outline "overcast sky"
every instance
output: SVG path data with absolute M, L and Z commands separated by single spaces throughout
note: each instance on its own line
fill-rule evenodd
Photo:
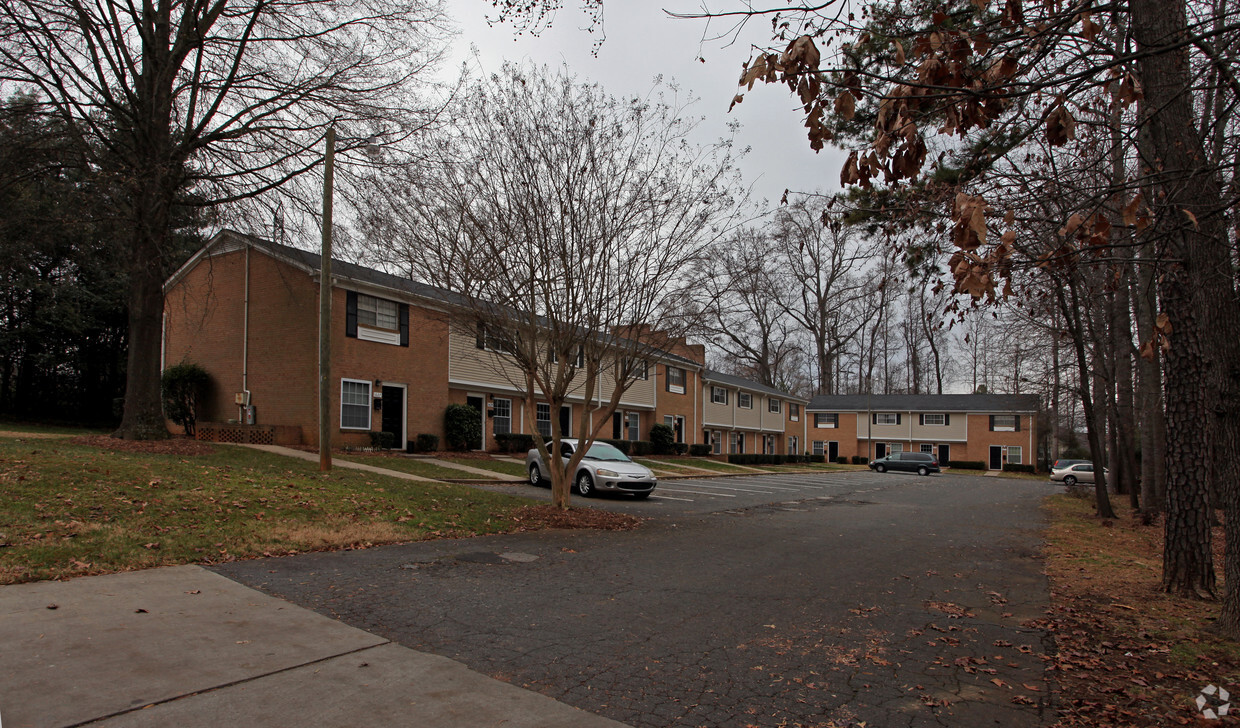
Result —
M 518 36 L 510 23 L 488 27 L 486 17 L 494 14 L 489 0 L 449 0 L 448 9 L 460 32 L 452 44 L 450 59 L 442 69 L 446 79 L 452 78 L 463 61 L 492 73 L 506 60 L 568 66 L 580 79 L 597 82 L 614 95 L 646 95 L 658 75 L 679 85 L 681 92 L 701 99 L 689 110 L 694 116 L 705 117 L 699 128 L 699 141 L 704 144 L 729 135 L 728 123 L 739 122 L 742 126 L 736 137 L 738 148 L 751 148 L 741 165 L 746 184 L 752 186 L 754 198 L 777 202 L 786 187 L 795 191 L 838 190 L 839 169 L 845 156 L 832 149 L 815 154 L 809 147 L 800 111 L 785 86 L 757 86 L 729 114 L 728 106 L 736 92 L 742 63 L 750 56 L 750 46 L 768 41 L 769 22 L 757 20 L 747 29 L 745 37 L 725 47 L 725 41 L 701 41 L 706 25 L 703 21 L 668 18 L 663 8 L 690 13 L 699 7 L 691 0 L 627 0 L 607 3 L 604 29 L 606 37 L 596 56 L 591 54 L 597 35 L 583 30 L 590 22 L 575 0 L 565 0 L 566 7 L 538 37 Z

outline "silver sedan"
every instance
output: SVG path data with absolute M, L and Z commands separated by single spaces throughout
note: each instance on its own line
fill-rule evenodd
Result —
M 1094 475 L 1095 471 L 1092 462 L 1078 462 L 1065 467 L 1051 470 L 1050 480 L 1054 482 L 1062 482 L 1069 487 L 1079 483 L 1091 484 L 1095 483 Z M 1109 475 L 1109 469 L 1104 469 L 1104 473 Z
M 590 497 L 597 491 L 607 491 L 631 494 L 640 499 L 647 498 L 657 485 L 657 479 L 649 469 L 630 460 L 628 456 L 609 443 L 593 442 L 580 461 L 573 479 L 573 487 L 581 496 Z M 537 486 L 548 483 L 550 471 L 543 463 L 536 447 L 527 452 L 526 465 L 530 483 Z M 578 446 L 578 439 L 563 439 L 561 443 L 561 467 L 565 467 Z

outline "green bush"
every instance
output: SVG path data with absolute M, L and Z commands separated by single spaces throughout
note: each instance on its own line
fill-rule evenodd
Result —
M 165 415 L 175 423 L 183 427 L 186 435 L 192 437 L 196 434 L 197 404 L 199 399 L 207 397 L 211 384 L 211 378 L 205 369 L 195 364 L 183 362 L 165 370 L 161 377 L 161 385 Z
M 825 462 L 825 457 L 821 455 L 803 454 L 772 454 L 750 453 L 729 454 L 727 460 L 731 464 L 744 465 L 752 465 L 800 463 L 820 463 Z
M 987 464 L 982 461 L 949 461 L 947 464 L 949 468 L 965 470 L 987 470 Z
M 1008 463 L 1003 466 L 1003 470 L 1007 472 L 1034 473 L 1036 472 L 1035 466 L 1031 464 L 1016 464 Z
M 686 443 L 674 443 L 674 451 L 676 455 L 685 455 L 688 451 L 690 446 Z
M 638 440 L 634 441 L 630 441 L 630 454 L 633 456 L 645 456 L 653 454 L 653 447 L 651 441 L 645 441 Z
M 674 431 L 670 426 L 660 423 L 651 427 L 650 434 L 650 440 L 653 454 L 658 455 L 668 455 L 674 453 L 675 441 L 675 435 Z
M 857 465 L 866 465 L 869 461 L 868 457 L 864 456 L 852 456 L 851 460 L 852 464 Z
M 368 433 L 370 441 L 370 446 L 375 449 L 391 449 L 395 447 L 396 439 L 396 435 L 391 432 L 382 432 L 372 431 Z
M 415 441 L 411 442 L 407 448 L 408 452 L 434 452 L 438 450 L 439 446 L 439 437 L 433 434 L 419 433 L 416 437 Z
M 712 446 L 708 444 L 691 444 L 688 449 L 689 456 L 700 457 L 712 455 Z
M 840 465 L 844 465 L 848 464 L 848 456 L 840 456 L 836 458 L 836 463 Z
M 481 425 L 481 413 L 473 406 L 458 404 L 450 404 L 445 411 L 445 439 L 447 447 L 453 450 L 465 450 L 480 449 L 482 440 Z
M 534 438 L 532 435 L 520 433 L 498 433 L 493 437 L 500 452 L 525 454 L 534 447 Z

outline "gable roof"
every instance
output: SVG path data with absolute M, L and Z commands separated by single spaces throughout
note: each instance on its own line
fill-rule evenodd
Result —
M 746 390 L 759 392 L 798 402 L 803 402 L 807 400 L 775 388 L 751 380 L 709 369 L 704 369 L 702 377 L 704 381 L 731 386 Z
M 1030 413 L 1039 411 L 1040 400 L 1038 395 L 988 394 L 902 395 L 877 395 L 856 394 L 852 395 L 819 395 L 812 398 L 806 412 L 819 411 L 885 411 L 936 412 L 1011 412 Z
M 268 254 L 313 274 L 320 270 L 321 255 L 229 229 L 223 229 L 215 235 L 164 283 L 165 293 L 199 262 L 217 248 L 222 248 L 221 252 L 229 252 L 248 246 L 262 250 Z M 461 307 L 469 306 L 467 297 L 442 288 L 338 259 L 332 256 L 331 265 L 333 278 L 357 282 L 395 291 L 429 302 Z M 659 357 L 676 363 L 699 367 L 697 362 L 665 350 L 652 348 Z M 617 336 L 617 340 L 628 340 Z

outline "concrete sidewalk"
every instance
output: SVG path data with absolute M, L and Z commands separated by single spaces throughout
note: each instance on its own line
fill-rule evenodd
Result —
M 115 728 L 123 726 L 418 726 L 427 728 L 469 726 L 622 728 L 619 724 L 477 673 L 452 660 L 418 652 L 248 588 L 194 565 L 119 574 L 0 587 L 0 718 L 6 728 L 94 725 Z

